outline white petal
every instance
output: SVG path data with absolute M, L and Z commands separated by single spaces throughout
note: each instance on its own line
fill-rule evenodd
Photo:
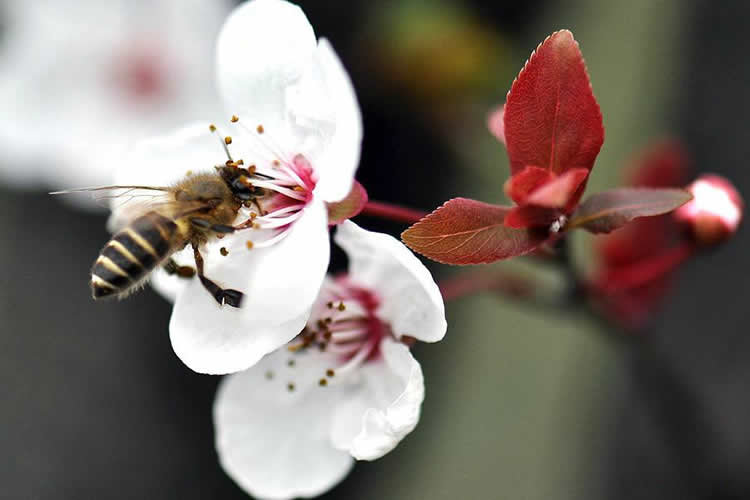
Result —
M 302 102 L 325 102 L 327 112 L 332 122 L 332 132 L 326 140 L 321 153 L 314 158 L 315 171 L 320 176 L 314 193 L 329 202 L 342 200 L 351 190 L 360 157 L 362 141 L 362 117 L 352 83 L 344 67 L 330 43 L 321 37 L 315 57 L 315 62 L 319 68 L 327 99 L 313 99 L 309 97 Z M 302 115 L 299 107 L 295 110 L 299 121 Z M 308 120 L 311 113 L 308 109 Z
M 163 271 L 163 269 L 157 269 L 152 272 L 149 283 L 156 292 L 170 302 L 174 303 L 178 294 L 190 283 L 188 281 L 175 275 L 170 275 Z
M 0 175 L 11 174 L 16 182 L 31 176 L 36 188 L 43 184 L 59 188 L 113 184 L 112 158 L 119 158 L 135 140 L 173 127 L 218 108 L 219 104 L 210 68 L 214 55 L 214 41 L 222 22 L 230 8 L 230 1 L 168 0 L 122 2 L 117 0 L 55 2 L 41 2 L 35 6 L 17 0 L 3 1 L 4 26 L 3 49 L 0 60 L 0 106 L 3 110 L 0 125 Z M 148 95 L 134 93 L 129 82 L 137 71 L 132 61 L 152 57 L 161 81 L 160 92 Z
M 206 274 L 226 287 L 240 290 L 245 294 L 242 311 L 247 321 L 253 324 L 279 324 L 309 309 L 317 297 L 328 266 L 330 253 L 326 209 L 323 203 L 312 202 L 304 210 L 304 214 L 294 223 L 284 240 L 267 248 L 247 248 L 247 241 L 258 241 L 255 230 L 240 231 L 223 239 L 212 247 L 223 246 L 230 252 L 226 258 L 209 248 L 206 260 Z
M 334 449 L 330 442 L 329 430 L 338 392 L 318 386 L 318 381 L 328 365 L 324 356 L 311 353 L 291 355 L 282 349 L 268 356 L 252 369 L 225 378 L 220 385 L 214 406 L 214 420 L 216 435 L 216 447 L 221 465 L 230 477 L 248 493 L 258 498 L 285 499 L 320 495 L 342 480 L 352 468 L 353 460 L 347 452 Z M 296 363 L 292 368 L 288 366 L 287 361 L 293 357 Z M 296 386 L 293 391 L 287 390 L 290 382 Z
M 388 235 L 364 230 L 350 221 L 346 221 L 337 228 L 335 240 L 346 252 L 349 258 L 349 277 L 355 282 L 376 292 L 381 302 L 377 315 L 388 323 L 397 337 L 407 335 L 426 342 L 434 342 L 442 339 L 447 329 L 443 299 L 436 284 L 426 267 L 402 243 Z
M 246 120 L 256 121 L 275 133 L 277 138 L 286 127 L 285 91 L 287 87 L 299 80 L 310 64 L 316 45 L 315 36 L 312 27 L 299 7 L 282 0 L 251 0 L 237 7 L 226 21 L 220 33 L 217 45 L 216 69 L 219 88 L 228 110 Z
M 180 358 L 193 370 L 205 373 L 232 373 L 251 366 L 263 356 L 292 340 L 302 329 L 323 281 L 328 264 L 330 249 L 325 206 L 321 203 L 313 203 L 305 209 L 306 213 L 296 222 L 284 240 L 270 247 L 248 250 L 245 241 L 255 233 L 246 231 L 239 232 L 207 246 L 203 252 L 206 275 L 223 287 L 244 292 L 242 307 L 219 306 L 197 279 L 191 279 L 182 292 L 177 296 L 170 326 L 173 347 Z M 219 255 L 218 246 L 223 246 L 229 251 L 226 257 Z
M 386 337 L 381 344 L 382 360 L 365 363 L 361 368 L 362 382 L 358 389 L 350 391 L 347 399 L 338 405 L 334 418 L 332 438 L 336 447 L 348 451 L 358 460 L 373 460 L 381 457 L 390 451 L 409 433 L 414 429 L 419 420 L 421 404 L 424 398 L 424 382 L 421 368 L 406 346 Z
M 254 365 L 264 356 L 282 346 L 299 333 L 304 327 L 309 315 L 309 310 L 279 325 L 265 326 L 249 322 L 241 310 L 228 306 L 219 306 L 197 280 L 193 278 L 183 291 L 177 295 L 169 327 L 172 346 L 178 357 L 191 369 L 199 373 L 214 374 L 224 374 L 238 372 Z

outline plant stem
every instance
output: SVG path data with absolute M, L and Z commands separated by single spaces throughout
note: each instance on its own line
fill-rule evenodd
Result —
M 556 262 L 564 274 L 567 284 L 567 289 L 566 300 L 571 303 L 579 304 L 585 302 L 587 288 L 573 260 L 567 235 L 564 235 L 554 242 L 554 250 L 553 261 Z
M 384 202 L 374 201 L 367 201 L 360 215 L 367 215 L 410 224 L 415 224 L 429 213 L 423 211 Z

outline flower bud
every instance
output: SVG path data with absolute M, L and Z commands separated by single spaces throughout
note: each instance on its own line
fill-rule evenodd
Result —
M 726 240 L 735 233 L 741 221 L 744 206 L 742 198 L 734 186 L 725 178 L 712 174 L 700 176 L 700 177 L 687 187 L 693 196 L 693 200 L 680 207 L 675 213 L 675 217 L 688 225 L 691 232 L 697 243 L 704 246 L 710 246 L 718 244 Z

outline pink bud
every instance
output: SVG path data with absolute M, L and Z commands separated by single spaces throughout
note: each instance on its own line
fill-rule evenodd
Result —
M 741 222 L 744 204 L 740 195 L 733 185 L 725 178 L 712 174 L 701 176 L 686 188 L 693 194 L 693 199 L 678 209 L 674 214 L 677 219 L 688 224 L 697 242 L 702 245 L 709 246 L 723 242 L 733 235 Z
M 506 144 L 505 137 L 504 114 L 504 105 L 502 105 L 491 111 L 487 122 L 488 128 L 493 135 L 504 145 Z

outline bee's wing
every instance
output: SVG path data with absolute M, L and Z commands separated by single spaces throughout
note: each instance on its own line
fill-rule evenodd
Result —
M 174 202 L 174 198 L 167 187 L 160 187 L 133 185 L 115 185 L 113 186 L 104 186 L 80 188 L 49 193 L 54 195 L 83 193 L 89 195 L 98 205 L 112 210 L 112 215 L 108 222 L 108 228 L 113 232 L 120 229 L 133 219 L 150 211 L 155 210 L 164 205 Z
M 169 219 L 174 220 L 212 208 L 212 205 L 202 200 L 178 201 L 173 198 L 162 201 L 154 201 L 147 203 L 129 204 L 124 208 L 113 212 L 107 223 L 108 230 L 113 233 L 125 227 L 130 221 L 139 216 L 151 211 L 156 212 Z
M 211 207 L 204 201 L 176 201 L 169 187 L 134 186 L 107 186 L 76 189 L 49 193 L 53 195 L 75 193 L 90 193 L 97 203 L 113 210 L 107 225 L 108 229 L 112 232 L 122 229 L 131 221 L 139 216 L 151 211 L 155 211 L 168 218 L 175 219 L 192 213 L 201 211 Z
M 89 194 L 94 201 L 99 205 L 113 210 L 118 209 L 131 202 L 148 204 L 152 202 L 167 201 L 169 193 L 169 187 L 162 187 L 131 185 L 115 185 L 111 186 L 86 187 L 48 193 L 54 195 L 85 193 Z

